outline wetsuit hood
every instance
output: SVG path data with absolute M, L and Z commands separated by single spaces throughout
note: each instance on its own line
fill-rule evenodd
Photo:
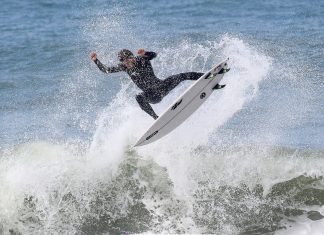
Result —
M 120 61 L 122 61 L 126 59 L 134 57 L 133 53 L 129 50 L 128 49 L 124 49 L 118 52 L 118 57 Z

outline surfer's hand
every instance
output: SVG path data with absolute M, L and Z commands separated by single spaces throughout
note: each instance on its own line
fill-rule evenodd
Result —
M 93 51 L 90 55 L 91 60 L 95 61 L 96 59 L 97 61 L 97 54 L 94 52 Z
M 137 53 L 140 55 L 144 56 L 145 54 L 145 50 L 143 49 L 138 49 Z

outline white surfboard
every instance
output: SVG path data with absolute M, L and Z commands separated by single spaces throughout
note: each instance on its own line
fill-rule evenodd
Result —
M 139 146 L 148 144 L 155 141 L 168 134 L 182 123 L 205 102 L 206 99 L 213 93 L 214 89 L 213 89 L 222 79 L 224 75 L 228 70 L 228 59 L 220 63 L 215 66 L 210 70 L 203 75 L 193 84 L 164 112 L 160 116 L 137 142 L 134 146 Z

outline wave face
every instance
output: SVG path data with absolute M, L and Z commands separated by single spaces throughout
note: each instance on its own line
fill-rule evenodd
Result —
M 26 2 L 4 0 L 0 12 L 7 16 L 0 21 L 2 49 L 0 55 L 4 62 L 0 64 L 0 234 L 92 234 L 159 233 L 266 234 L 324 234 L 324 164 L 323 53 L 323 20 L 320 1 L 278 2 L 274 0 L 265 2 L 251 1 L 244 3 L 190 0 L 183 3 L 174 1 L 154 2 L 130 1 L 68 2 L 61 0 L 53 2 Z M 134 97 L 139 91 L 124 73 L 102 75 L 88 57 L 88 52 L 95 50 L 104 64 L 116 64 L 116 52 L 124 47 L 135 51 L 140 47 L 158 52 L 158 58 L 151 60 L 157 76 L 162 79 L 174 74 L 190 71 L 205 71 L 228 56 L 231 69 L 223 78 L 226 88 L 216 92 L 184 123 L 173 132 L 156 142 L 139 148 L 132 147 L 154 120 L 139 108 Z M 159 103 L 153 106 L 157 113 L 163 112 L 192 82 L 186 80 Z
M 302 232 L 320 232 L 323 227 L 321 222 L 324 202 L 323 175 L 323 152 L 264 146 L 223 148 L 199 147 L 187 155 L 169 158 L 165 155 L 164 164 L 156 162 L 155 156 L 146 157 L 133 150 L 124 150 L 122 159 L 114 170 L 108 162 L 109 154 L 98 155 L 94 158 L 76 155 L 73 148 L 39 142 L 25 145 L 1 153 L 1 204 L 1 232 L 8 231 L 25 234 L 74 233 L 78 234 L 129 233 L 211 233 L 234 234 L 258 234 L 271 233 L 298 234 Z

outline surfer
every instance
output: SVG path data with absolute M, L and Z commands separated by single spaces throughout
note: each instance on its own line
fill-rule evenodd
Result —
M 127 73 L 140 90 L 144 91 L 136 95 L 136 99 L 138 103 L 142 110 L 143 110 L 155 119 L 159 117 L 154 111 L 150 104 L 155 104 L 159 102 L 172 90 L 181 82 L 187 80 L 196 80 L 200 78 L 204 73 L 196 72 L 192 72 L 182 73 L 170 76 L 163 80 L 161 80 L 155 76 L 150 60 L 151 60 L 158 55 L 154 52 L 150 52 L 140 48 L 137 52 L 139 56 L 135 56 L 130 50 L 124 49 L 118 52 L 118 58 L 120 62 L 117 66 L 113 66 L 109 67 L 101 63 L 97 58 L 97 54 L 93 51 L 90 55 L 91 58 L 102 72 L 107 73 L 114 73 L 123 71 Z

